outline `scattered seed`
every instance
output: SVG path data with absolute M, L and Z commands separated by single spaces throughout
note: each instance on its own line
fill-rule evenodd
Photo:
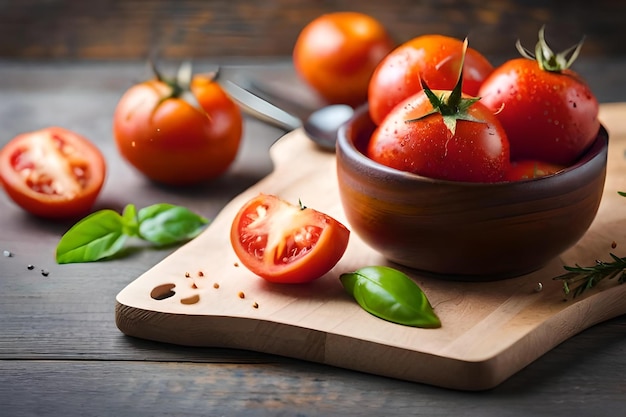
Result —
M 218 283 L 214 283 L 213 286 L 213 288 L 218 289 L 219 288 L 219 284 Z
M 188 278 L 190 277 L 190 273 L 189 272 L 185 272 L 185 277 Z
M 186 305 L 190 305 L 198 303 L 200 300 L 200 296 L 199 294 L 195 294 L 191 296 L 180 300 L 181 304 Z
M 257 302 L 254 302 L 252 306 L 254 307 L 252 308 L 258 309 L 259 306 Z
M 48 271 L 44 269 L 43 270 L 42 268 L 41 273 L 43 276 L 47 276 L 49 275 L 49 271 Z
M 245 295 L 241 290 L 238 294 L 239 298 L 244 299 L 245 297 Z
M 35 268 L 34 265 L 30 264 L 28 266 L 27 264 L 27 269 L 29 270 L 33 270 Z
M 238 262 L 234 262 L 234 266 L 237 267 L 239 267 L 239 263 Z
M 7 257 L 12 257 L 13 255 L 13 253 L 12 252 L 8 250 L 4 250 L 3 253 L 4 256 Z
M 196 282 L 192 283 L 191 287 L 194 289 L 197 289 L 198 288 L 196 284 L 194 283 Z
M 541 292 L 543 290 L 543 286 L 541 282 L 538 282 L 535 287 L 535 292 Z
M 617 242 L 613 241 L 611 245 L 611 248 L 615 249 L 617 246 Z
M 205 274 L 201 271 L 198 271 L 198 275 L 199 277 L 203 277 L 204 275 Z

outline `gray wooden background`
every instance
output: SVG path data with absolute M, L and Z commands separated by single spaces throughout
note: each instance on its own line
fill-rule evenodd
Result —
M 470 44 L 489 56 L 515 56 L 514 41 L 519 38 L 530 48 L 534 45 L 538 29 L 545 23 L 547 38 L 556 49 L 564 49 L 586 36 L 584 55 L 588 57 L 626 55 L 626 2 L 615 0 L 582 1 L 578 0 L 385 0 L 129 0 L 0 0 L 0 57 L 75 59 L 142 59 L 156 52 L 161 58 L 192 59 L 218 57 L 273 57 L 290 55 L 297 35 L 304 25 L 321 13 L 343 10 L 361 11 L 376 17 L 383 22 L 399 43 L 424 33 L 440 33 L 460 38 L 469 37 Z

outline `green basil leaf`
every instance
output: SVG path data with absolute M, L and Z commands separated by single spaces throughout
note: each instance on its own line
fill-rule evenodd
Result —
M 100 210 L 88 216 L 81 220 L 68 230 L 62 237 L 57 246 L 56 253 L 56 259 L 59 264 L 96 261 L 113 255 L 121 250 L 127 238 L 123 231 L 124 227 L 124 222 L 122 216 L 113 210 Z
M 169 204 L 156 204 L 142 209 L 138 211 L 139 229 L 139 236 L 143 239 L 159 245 L 165 245 L 179 242 L 190 239 L 198 235 L 209 221 L 205 218 L 194 213 L 186 208 Z
M 135 204 L 128 204 L 124 209 L 122 214 L 123 222 L 123 233 L 129 236 L 137 236 L 139 233 L 139 221 L 137 215 L 137 210 Z
M 427 328 L 436 328 L 441 327 L 441 323 L 426 296 L 416 283 L 405 274 L 393 268 L 381 266 L 369 266 L 350 273 L 344 273 L 339 278 L 347 292 L 351 294 L 362 308 L 371 314 L 385 320 L 395 323 L 409 326 Z

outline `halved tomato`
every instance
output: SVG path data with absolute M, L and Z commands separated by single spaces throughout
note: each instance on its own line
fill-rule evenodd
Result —
M 57 127 L 49 127 L 40 130 L 21 134 L 12 139 L 0 152 L 0 182 L 8 195 L 14 202 L 25 210 L 35 215 L 48 218 L 71 218 L 87 214 L 93 205 L 104 183 L 106 172 L 105 160 L 99 149 L 84 137 L 72 131 Z
M 272 195 L 260 194 L 243 205 L 233 220 L 230 238 L 233 249 L 243 265 L 257 275 L 271 282 L 282 283 L 304 283 L 320 278 L 334 267 L 344 254 L 348 244 L 350 232 L 345 226 L 330 216 L 310 208 L 299 207 Z

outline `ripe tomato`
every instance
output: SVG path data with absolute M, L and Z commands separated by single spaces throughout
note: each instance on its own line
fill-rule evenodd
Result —
M 350 233 L 348 229 L 334 218 L 310 208 L 297 207 L 273 195 L 260 194 L 243 205 L 233 220 L 230 238 L 233 249 L 242 263 L 255 274 L 271 282 L 282 283 L 302 283 L 314 280 L 324 275 L 340 260 L 346 250 Z
M 540 161 L 526 160 L 522 161 L 513 161 L 510 166 L 504 178 L 509 181 L 515 181 L 538 178 L 554 174 L 566 168 L 564 166 L 552 164 Z
M 86 215 L 93 205 L 104 183 L 106 172 L 105 160 L 98 148 L 81 135 L 59 127 L 49 127 L 37 131 L 20 134 L 7 143 L 0 153 L 0 182 L 8 195 L 14 202 L 25 210 L 37 216 L 48 218 L 71 218 Z
M 337 12 L 322 15 L 306 25 L 297 38 L 293 52 L 293 60 L 296 71 L 304 80 L 328 102 L 346 104 L 355 106 L 366 102 L 369 80 L 376 66 L 395 45 L 389 34 L 380 22 L 370 16 L 354 12 Z
M 212 75 L 194 75 L 187 90 L 181 83 L 158 78 L 134 85 L 122 96 L 115 110 L 113 127 L 118 150 L 128 162 L 150 179 L 167 185 L 188 185 L 215 178 L 224 173 L 236 157 L 243 131 L 243 120 L 240 109 L 213 79 Z M 184 95 L 191 93 L 196 98 L 188 101 Z
M 561 165 L 568 165 L 574 162 L 591 144 L 597 136 L 600 126 L 598 117 L 599 107 L 598 101 L 586 83 L 573 71 L 566 68 L 573 62 L 563 63 L 550 51 L 550 55 L 536 59 L 520 58 L 509 60 L 499 67 L 485 80 L 479 92 L 481 102 L 494 111 L 507 132 L 511 148 L 511 156 L 512 160 L 534 159 Z M 552 59 L 558 64 L 549 69 L 547 61 Z M 542 31 L 539 40 L 545 45 Z
M 457 81 L 461 63 L 465 59 L 463 67 L 464 73 L 463 92 L 475 97 L 484 79 L 494 70 L 492 64 L 480 53 L 476 49 L 468 48 L 463 59 L 464 49 L 462 41 L 448 36 L 430 34 L 416 37 L 402 44 L 387 55 L 377 67 L 370 80 L 368 88 L 368 98 L 371 117 L 375 124 L 380 124 L 386 115 L 400 102 L 421 90 L 421 80 L 425 81 L 432 90 L 452 90 Z
M 502 180 L 509 164 L 509 147 L 506 133 L 493 113 L 478 101 L 470 105 L 465 114 L 476 121 L 456 120 L 454 133 L 444 122 L 444 116 L 438 111 L 432 112 L 435 108 L 423 90 L 397 105 L 372 134 L 366 154 L 375 161 L 390 167 L 428 177 L 449 180 L 475 182 L 494 182 Z M 436 95 L 449 101 L 450 91 L 431 91 Z

